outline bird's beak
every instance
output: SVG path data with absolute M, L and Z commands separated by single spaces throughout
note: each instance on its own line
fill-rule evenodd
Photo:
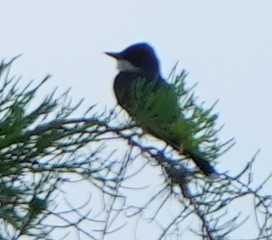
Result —
M 105 54 L 112 57 L 116 59 L 121 59 L 121 54 L 120 53 L 110 52 L 104 52 Z

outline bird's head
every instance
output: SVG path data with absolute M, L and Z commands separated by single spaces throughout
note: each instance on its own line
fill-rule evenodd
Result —
M 118 68 L 120 72 L 138 72 L 148 77 L 156 78 L 160 77 L 159 61 L 158 60 L 154 51 L 151 46 L 146 43 L 138 43 L 133 45 L 132 45 L 120 52 L 104 52 L 108 55 L 115 58 L 117 61 L 117 68 Z

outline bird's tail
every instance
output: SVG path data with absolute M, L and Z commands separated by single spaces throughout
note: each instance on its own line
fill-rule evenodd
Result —
M 199 154 L 192 153 L 190 153 L 188 154 L 191 159 L 192 157 L 192 159 L 200 170 L 207 176 L 211 176 L 212 174 L 216 174 L 216 172 L 214 168 L 204 157 L 197 155 Z

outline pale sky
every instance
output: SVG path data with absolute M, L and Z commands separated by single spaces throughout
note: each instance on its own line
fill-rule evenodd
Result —
M 2 0 L 0 7 L 0 58 L 9 59 L 19 54 L 24 54 L 14 63 L 12 73 L 23 77 L 23 82 L 33 79 L 37 81 L 50 72 L 53 76 L 43 93 L 49 93 L 56 86 L 63 91 L 70 87 L 72 88 L 71 95 L 75 101 L 85 97 L 85 107 L 98 103 L 98 109 L 111 108 L 116 104 L 112 89 L 113 79 L 116 73 L 115 62 L 103 54 L 104 51 L 119 51 L 131 44 L 141 41 L 147 41 L 155 48 L 161 63 L 162 74 L 166 78 L 175 64 L 179 60 L 179 69 L 185 68 L 190 73 L 187 80 L 190 85 L 197 83 L 196 95 L 209 106 L 219 98 L 219 102 L 215 110 L 219 115 L 219 125 L 226 124 L 221 134 L 223 141 L 235 136 L 236 144 L 232 150 L 219 159 L 216 167 L 220 172 L 229 171 L 230 176 L 240 171 L 259 148 L 261 151 L 255 164 L 254 177 L 261 180 L 271 172 L 272 166 L 271 155 L 272 133 L 272 92 L 272 0 L 230 0 L 226 1 L 214 0 L 174 0 L 170 1 L 154 0 L 133 0 L 97 1 L 93 0 L 23 1 Z

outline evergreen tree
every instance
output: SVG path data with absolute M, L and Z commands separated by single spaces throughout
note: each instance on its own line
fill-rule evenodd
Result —
M 37 102 L 37 95 L 50 76 L 46 76 L 38 85 L 32 83 L 22 87 L 20 80 L 10 76 L 10 67 L 15 59 L 0 64 L 0 192 L 0 239 L 23 239 L 27 236 L 31 239 L 56 239 L 56 233 L 61 233 L 62 237 L 57 239 L 75 239 L 70 235 L 76 232 L 78 237 L 84 239 L 114 239 L 117 234 L 126 230 L 126 223 L 138 217 L 143 222 L 157 229 L 152 239 L 184 239 L 183 234 L 190 230 L 201 239 L 232 239 L 236 230 L 242 228 L 248 218 L 255 218 L 259 221 L 253 226 L 256 234 L 250 239 L 272 239 L 271 209 L 272 201 L 271 195 L 266 195 L 261 192 L 263 188 L 270 180 L 270 176 L 257 186 L 252 178 L 252 166 L 255 156 L 237 176 L 233 177 L 221 172 L 213 179 L 208 179 L 198 172 L 186 158 L 181 156 L 170 146 L 147 135 L 131 121 L 121 124 L 119 118 L 121 113 L 117 108 L 109 112 L 99 113 L 95 111 L 94 107 L 90 107 L 83 116 L 75 117 L 75 110 L 79 108 L 81 102 L 72 105 L 67 92 L 56 98 L 55 90 L 41 101 Z M 184 118 L 191 123 L 194 138 L 185 140 L 188 145 L 197 143 L 212 162 L 226 152 L 232 145 L 232 140 L 219 144 L 216 126 L 217 115 L 213 113 L 215 106 L 205 109 L 203 104 L 198 105 L 193 91 L 185 86 L 186 74 L 183 72 L 174 78 L 173 86 L 178 97 Z M 142 174 L 147 165 L 162 176 L 157 186 L 159 190 L 149 198 L 146 194 L 139 194 L 139 186 L 134 185 L 135 189 L 126 187 L 128 183 Z M 64 184 L 68 188 L 78 187 L 78 199 L 83 197 L 79 195 L 80 189 L 90 194 L 83 205 L 76 206 L 72 204 L 67 193 L 63 189 Z M 243 209 L 237 211 L 241 200 L 252 204 L 252 214 L 243 215 Z M 150 198 L 145 202 L 143 200 L 136 204 L 131 204 L 131 191 L 142 199 Z M 116 147 L 109 148 L 116 143 L 128 146 L 125 153 Z M 184 227 L 188 218 L 196 220 L 196 224 L 192 224 L 191 229 Z M 136 170 L 130 166 L 136 163 L 140 164 Z M 168 215 L 162 215 L 161 212 L 167 213 L 170 209 L 174 210 Z M 235 212 L 229 211 L 233 205 L 237 207 Z M 99 204 L 94 200 L 98 195 L 100 200 Z M 246 239 L 241 234 L 238 239 Z M 129 239 L 124 234 L 122 239 Z M 145 174 L 146 181 L 150 177 Z M 136 236 L 141 233 L 136 231 Z M 152 104 L 152 96 L 149 103 Z

